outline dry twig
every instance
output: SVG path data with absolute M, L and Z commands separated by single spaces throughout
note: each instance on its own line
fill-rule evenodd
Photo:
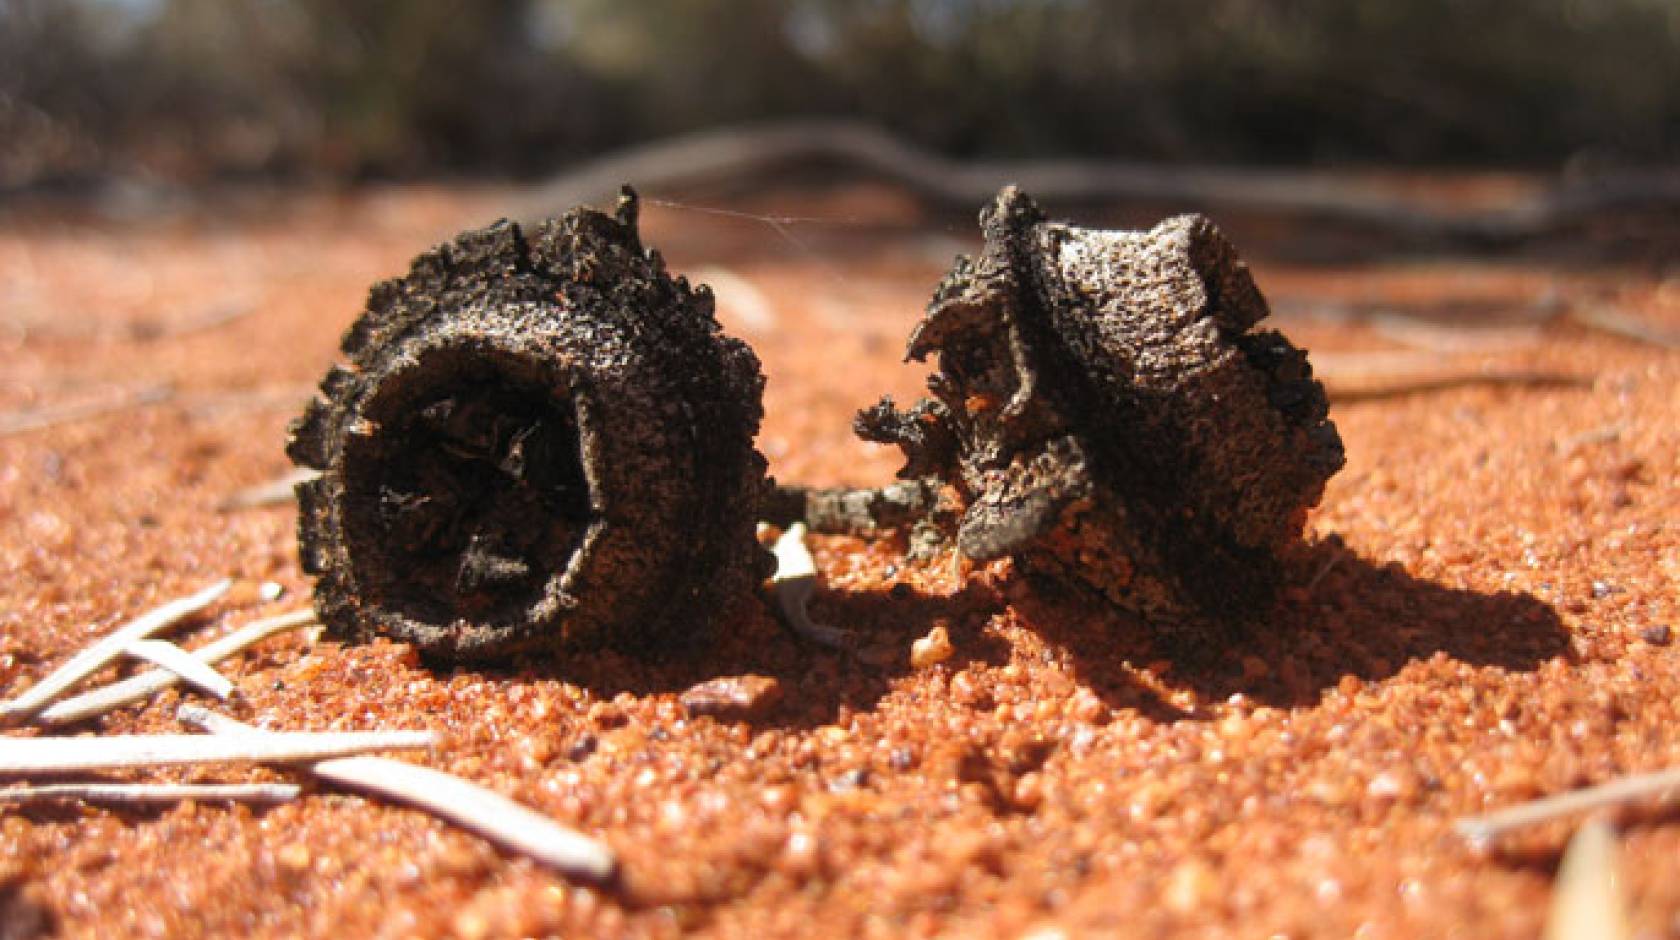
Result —
M 169 602 L 131 621 L 88 647 L 15 699 L 0 704 L 0 722 L 26 720 L 73 687 L 126 652 L 129 645 L 170 627 L 211 605 L 232 587 L 232 579 L 224 579 L 192 595 Z
M 1625 776 L 1597 786 L 1543 798 L 1479 816 L 1459 820 L 1455 827 L 1461 836 L 1475 844 L 1485 844 L 1511 830 L 1554 820 L 1566 815 L 1598 809 L 1680 790 L 1680 766 L 1655 772 Z
M 1581 327 L 1622 339 L 1667 350 L 1680 349 L 1680 333 L 1659 327 L 1616 309 L 1600 305 L 1575 306 L 1565 313 L 1565 319 Z
M 635 179 L 646 193 L 667 193 L 728 180 L 760 179 L 778 169 L 816 161 L 845 164 L 892 179 L 929 198 L 966 211 L 989 200 L 1002 184 L 1013 183 L 1050 203 L 1135 202 L 1193 207 L 1209 213 L 1266 212 L 1305 215 L 1321 223 L 1336 223 L 1392 233 L 1433 244 L 1446 239 L 1479 247 L 1515 243 L 1560 232 L 1595 215 L 1680 204 L 1680 180 L 1670 173 L 1620 174 L 1613 179 L 1563 184 L 1492 210 L 1470 207 L 1436 210 L 1322 173 L 1161 166 L 1099 161 L 1037 160 L 957 161 L 920 149 L 865 123 L 825 120 L 807 120 L 714 129 L 649 143 L 600 157 L 522 193 L 509 214 L 543 218 L 566 206 L 595 203 L 610 197 L 624 179 Z
M 131 642 L 124 652 L 170 672 L 184 682 L 219 699 L 225 700 L 233 691 L 233 684 L 208 664 L 195 657 L 180 647 L 166 640 L 150 639 Z
M 360 732 L 303 732 L 266 734 L 261 737 L 238 738 L 191 735 L 124 735 L 89 737 L 0 738 L 0 775 L 26 776 L 100 770 L 225 762 L 293 762 L 314 761 L 378 750 L 424 749 L 437 745 L 439 736 L 429 731 L 368 731 Z
M 35 716 L 35 722 L 44 725 L 61 725 L 89 718 L 144 699 L 177 683 L 180 677 L 168 670 L 152 670 L 86 693 L 53 704 Z M 313 610 L 303 609 L 256 621 L 201 648 L 190 652 L 192 657 L 206 664 L 220 662 L 273 635 L 317 622 Z
M 1555 883 L 1552 904 L 1543 936 L 1545 940 L 1626 940 L 1630 935 L 1624 898 L 1617 835 L 1604 821 L 1589 821 L 1577 831 L 1566 849 Z
M 63 783 L 31 786 L 0 787 L 0 803 L 25 804 L 68 800 L 117 805 L 143 805 L 184 801 L 209 802 L 247 802 L 270 803 L 286 802 L 295 798 L 302 790 L 298 785 L 283 783 L 235 784 L 131 784 L 109 783 Z
M 72 403 L 67 405 L 49 406 L 0 415 L 0 438 L 71 423 L 165 402 L 175 396 L 175 390 L 170 385 L 158 385 L 131 392 L 114 400 Z
M 466 780 L 425 767 L 387 759 L 370 757 L 323 760 L 306 768 L 313 776 L 360 791 L 369 792 L 421 809 L 466 828 L 503 847 L 535 859 L 569 875 L 600 882 L 612 879 L 617 871 L 617 859 L 604 844 L 562 826 L 540 813 Z M 230 740 L 256 743 L 274 735 L 197 706 L 183 705 L 177 715 L 184 722 Z
M 275 479 L 236 491 L 218 502 L 216 509 L 223 512 L 288 504 L 296 501 L 296 485 L 319 477 L 319 472 L 306 468 L 293 470 Z

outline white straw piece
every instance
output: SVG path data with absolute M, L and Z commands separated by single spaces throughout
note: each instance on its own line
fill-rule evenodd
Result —
M 1647 797 L 1654 797 L 1680 789 L 1680 766 L 1659 771 L 1622 777 L 1597 786 L 1539 799 L 1480 816 L 1459 820 L 1455 826 L 1460 835 L 1474 844 L 1485 845 L 1508 831 L 1527 826 L 1551 821 L 1566 815 L 1608 807 Z
M 371 731 L 367 732 L 299 732 L 247 738 L 210 737 L 182 734 L 81 737 L 0 738 L 0 775 L 25 776 L 143 767 L 228 762 L 307 762 L 380 750 L 423 749 L 435 746 L 439 737 L 431 731 Z
M 92 674 L 122 655 L 129 645 L 175 625 L 211 605 L 232 587 L 232 579 L 224 579 L 199 592 L 164 604 L 131 621 L 86 648 L 15 699 L 0 704 L 0 720 L 25 721 Z
M 1630 936 L 1620 859 L 1619 839 L 1609 824 L 1601 820 L 1593 820 L 1584 824 L 1571 839 L 1565 851 L 1554 885 L 1552 902 L 1542 940 L 1626 940 Z
M 186 801 L 207 802 L 276 803 L 294 800 L 301 792 L 299 785 L 282 783 L 240 784 L 131 784 L 109 783 L 63 783 L 31 786 L 0 787 L 0 804 L 26 804 L 72 800 L 93 803 L 120 805 L 145 805 Z
M 165 670 L 152 670 L 53 704 L 34 717 L 39 725 L 56 726 L 80 721 L 150 697 L 180 681 L 179 675 Z M 316 623 L 314 610 L 302 609 L 253 622 L 190 653 L 193 658 L 207 664 L 220 662 L 274 635 Z
M 148 639 L 131 642 L 125 650 L 128 655 L 145 660 L 153 665 L 169 671 L 182 681 L 224 701 L 233 691 L 234 687 L 231 681 L 210 666 L 175 644 L 166 640 Z
M 772 580 L 772 588 L 785 623 L 795 634 L 824 646 L 840 649 L 849 649 L 855 645 L 851 634 L 846 630 L 817 623 L 809 616 L 807 605 L 817 586 L 817 570 L 814 559 L 804 542 L 808 527 L 801 522 L 790 526 L 773 544 L 772 551 L 777 561 L 777 571 Z
M 597 882 L 611 881 L 618 869 L 617 859 L 608 847 L 500 794 L 458 777 L 417 765 L 374 756 L 323 760 L 306 768 L 313 776 L 355 790 L 374 794 L 424 810 L 473 832 L 502 847 L 527 856 L 568 875 Z M 272 734 L 198 706 L 183 705 L 178 711 L 179 720 L 235 741 L 258 741 Z
M 300 483 L 318 478 L 319 472 L 307 469 L 297 469 L 275 479 L 234 492 L 219 502 L 215 508 L 220 512 L 225 512 L 289 504 L 296 501 L 296 486 Z

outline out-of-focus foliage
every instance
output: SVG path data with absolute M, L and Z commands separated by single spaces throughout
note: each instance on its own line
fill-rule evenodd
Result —
M 439 172 L 540 173 L 602 148 L 703 126 L 794 115 L 841 115 L 871 119 L 924 144 L 955 153 L 1076 154 L 1206 161 L 1547 163 L 1579 155 L 1646 163 L 1680 157 L 1680 0 L 665 0 L 0 0 L 0 186 L 143 171 L 185 178 L 244 173 L 355 175 Z

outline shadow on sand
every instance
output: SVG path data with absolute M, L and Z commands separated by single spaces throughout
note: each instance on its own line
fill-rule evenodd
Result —
M 1193 717 L 1138 680 L 1135 667 L 1166 662 L 1161 681 L 1168 689 L 1192 689 L 1201 702 L 1219 701 L 1240 692 L 1256 703 L 1284 707 L 1311 705 L 1348 675 L 1367 681 L 1385 680 L 1410 663 L 1440 654 L 1466 663 L 1529 671 L 1569 650 L 1568 636 L 1553 609 L 1527 593 L 1459 590 L 1408 575 L 1398 564 L 1377 564 L 1358 556 L 1334 537 L 1303 549 L 1289 565 L 1289 583 L 1274 606 L 1249 624 L 1227 630 L 1229 640 L 1187 639 L 1056 584 L 1035 580 L 1008 605 L 1022 624 L 1065 653 L 1077 680 L 1115 709 L 1132 709 L 1161 722 Z M 581 651 L 561 664 L 524 663 L 515 671 L 529 677 L 563 677 L 603 696 L 677 691 L 718 676 L 756 673 L 777 677 L 786 692 L 783 703 L 754 722 L 765 727 L 797 729 L 833 722 L 847 711 L 870 710 L 908 670 L 907 649 L 937 622 L 947 625 L 957 652 L 946 667 L 954 671 L 973 661 L 999 667 L 1009 661 L 1009 641 L 984 628 L 991 616 L 1007 609 L 1004 600 L 980 579 L 971 579 L 963 590 L 953 595 L 923 595 L 903 590 L 859 592 L 822 590 L 811 606 L 815 619 L 856 631 L 864 653 L 827 649 L 788 634 L 763 605 L 747 600 L 708 634 L 637 649 Z

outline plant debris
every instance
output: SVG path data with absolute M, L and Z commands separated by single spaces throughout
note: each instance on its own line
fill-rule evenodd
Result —
M 625 189 L 615 217 L 579 208 L 531 233 L 506 222 L 466 234 L 417 258 L 407 276 L 374 286 L 365 312 L 341 343 L 350 363 L 330 370 L 316 399 L 292 429 L 288 454 L 322 477 L 298 484 L 302 566 L 317 577 L 316 607 L 324 624 L 340 637 L 391 636 L 442 658 L 489 659 L 524 651 L 555 651 L 577 640 L 637 640 L 679 621 L 686 627 L 770 574 L 770 557 L 754 539 L 754 524 L 769 487 L 765 461 L 752 444 L 761 419 L 763 375 L 746 344 L 721 334 L 710 290 L 668 276 L 662 258 L 639 242 L 635 194 Z
M 227 593 L 233 583 L 231 579 L 224 579 L 199 592 L 165 604 L 131 621 L 82 651 L 19 696 L 0 705 L 0 721 L 20 721 L 29 719 L 63 694 L 114 660 L 129 653 L 129 647 L 134 643 L 175 625 L 206 608 Z
M 129 784 L 107 783 L 61 783 L 31 786 L 0 787 L 0 803 L 23 804 L 70 800 L 94 803 L 134 806 L 185 801 L 204 802 L 277 803 L 295 799 L 302 790 L 298 785 L 279 783 L 236 784 Z
M 180 734 L 8 738 L 0 752 L 0 774 L 18 776 L 127 768 L 229 762 L 286 762 L 319 760 L 376 750 L 426 749 L 438 744 L 438 735 L 428 731 L 365 731 L 361 732 L 301 732 L 266 735 L 259 739 L 229 739 Z
M 1600 819 L 1584 823 L 1569 842 L 1555 881 L 1553 899 L 1544 934 L 1544 940 L 1626 940 L 1630 935 L 1617 835 L 1609 824 Z
M 978 562 L 1011 555 L 1025 568 L 1095 590 L 1110 601 L 1169 622 L 1236 621 L 1264 605 L 1280 579 L 1278 551 L 1298 536 L 1327 479 L 1344 464 L 1342 445 L 1305 354 L 1276 332 L 1252 329 L 1268 315 L 1267 305 L 1235 251 L 1212 223 L 1199 215 L 1171 218 L 1147 232 L 1097 231 L 1048 221 L 1028 197 L 1008 187 L 980 217 L 987 244 L 978 259 L 958 258 L 908 342 L 908 359 L 939 353 L 939 369 L 927 382 L 933 395 L 900 412 L 889 398 L 857 415 L 856 430 L 864 439 L 899 445 L 908 457 L 900 477 L 949 483 L 963 504 L 949 534 L 963 555 Z
M 159 669 L 145 672 L 120 681 L 52 704 L 34 717 L 34 723 L 48 726 L 66 724 L 103 714 L 125 705 L 144 700 L 180 681 L 180 675 L 168 670 Z M 274 635 L 316 623 L 314 610 L 299 610 L 253 622 L 199 649 L 187 652 L 190 656 L 207 665 L 222 661 Z
M 1653 772 L 1624 776 L 1599 785 L 1530 801 L 1480 816 L 1459 820 L 1455 826 L 1459 834 L 1474 845 L 1485 845 L 1507 832 L 1519 828 L 1550 821 L 1564 816 L 1613 806 L 1639 799 L 1655 797 L 1672 792 L 1680 792 L 1680 766 Z
M 533 858 L 571 876 L 597 882 L 608 882 L 618 874 L 617 860 L 607 847 L 499 794 L 452 775 L 413 764 L 376 757 L 351 757 L 317 761 L 306 768 L 312 776 L 360 791 L 369 792 L 416 807 L 468 829 L 501 846 Z M 180 720 L 212 732 L 215 738 L 252 746 L 290 735 L 263 731 L 200 707 L 188 705 L 178 710 Z
M 175 674 L 180 680 L 219 699 L 226 700 L 234 690 L 233 683 L 213 668 L 176 645 L 166 640 L 149 639 L 131 642 L 125 650 L 129 654 Z

